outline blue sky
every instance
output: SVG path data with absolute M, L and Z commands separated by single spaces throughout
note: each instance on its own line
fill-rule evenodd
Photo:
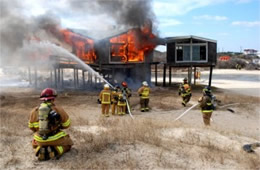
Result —
M 242 49 L 249 48 L 257 49 L 260 52 L 260 0 L 152 0 L 152 7 L 155 14 L 158 26 L 159 34 L 162 37 L 174 36 L 195 35 L 213 39 L 218 41 L 218 51 L 234 51 L 238 52 Z M 47 11 L 50 11 L 61 18 L 61 23 L 63 27 L 73 28 L 90 29 L 96 30 L 100 28 L 102 29 L 113 25 L 110 18 L 101 12 L 99 16 L 89 16 L 89 14 L 82 13 L 78 13 L 75 11 L 71 12 L 67 4 L 66 0 L 24 0 L 23 2 L 25 14 L 35 16 L 43 14 Z M 158 47 L 161 50 L 165 50 L 165 48 Z
M 191 0 L 187 1 L 177 0 L 154 0 L 153 7 L 159 24 L 160 35 L 164 37 L 170 36 L 195 35 L 218 40 L 218 51 L 240 51 L 241 49 L 250 48 L 260 50 L 260 0 Z

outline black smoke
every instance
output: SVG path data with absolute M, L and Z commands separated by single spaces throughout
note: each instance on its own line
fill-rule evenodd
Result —
M 130 26 L 135 26 L 139 27 L 144 25 L 147 21 L 152 21 L 155 19 L 154 14 L 152 10 L 151 4 L 151 0 L 67 0 L 71 7 L 74 11 L 91 14 L 94 15 L 106 14 L 108 16 L 112 17 L 118 25 L 123 26 L 121 25 Z

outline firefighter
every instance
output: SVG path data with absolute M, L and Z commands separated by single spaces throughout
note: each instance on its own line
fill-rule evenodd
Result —
M 126 96 L 124 96 L 122 91 L 119 91 L 118 94 L 118 100 L 117 107 L 118 115 L 125 115 L 126 113 Z
M 131 93 L 131 89 L 127 87 L 129 86 L 127 84 L 125 81 L 121 83 L 122 87 L 122 93 L 123 97 L 125 97 L 129 105 L 130 110 L 131 110 L 130 105 L 130 98 L 132 94 Z M 126 112 L 127 113 L 130 111 L 127 109 Z
M 182 97 L 182 104 L 185 108 L 186 106 L 186 104 L 190 101 L 191 95 L 192 97 L 191 89 L 188 83 L 187 78 L 184 78 L 183 81 L 184 82 L 180 85 L 179 90 L 179 95 L 183 96 Z
M 198 102 L 199 102 L 203 118 L 204 123 L 206 126 L 210 126 L 210 121 L 214 107 L 212 101 L 212 95 L 213 97 L 211 90 L 209 86 L 206 86 L 203 90 L 203 96 L 200 98 Z
M 102 111 L 102 115 L 108 117 L 109 117 L 109 112 L 111 101 L 111 92 L 109 88 L 109 86 L 110 85 L 106 84 L 104 85 L 104 89 L 100 92 L 99 97 L 99 102 L 101 103 Z
M 118 112 L 117 106 L 118 100 L 120 89 L 120 88 L 117 84 L 113 90 L 112 90 L 111 94 L 112 106 L 111 111 L 112 109 L 112 115 L 118 114 Z M 115 113 L 116 111 L 117 113 Z
M 38 158 L 38 160 L 42 161 L 52 159 L 57 159 L 61 156 L 66 152 L 70 150 L 73 143 L 69 135 L 61 129 L 67 129 L 70 125 L 70 119 L 67 113 L 60 107 L 55 104 L 54 101 L 57 96 L 57 94 L 55 90 L 51 88 L 46 88 L 41 92 L 40 99 L 43 102 L 37 107 L 36 107 L 31 111 L 28 124 L 29 128 L 34 132 L 34 137 L 32 143 L 35 153 Z
M 150 87 L 149 89 L 148 84 L 145 80 L 142 84 L 142 85 L 143 86 L 138 89 L 138 93 L 140 97 L 141 112 L 149 111 L 149 108 L 148 103 L 149 105 L 149 101 Z

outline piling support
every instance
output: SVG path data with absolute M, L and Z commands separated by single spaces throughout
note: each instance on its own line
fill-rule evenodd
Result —
M 157 73 L 158 69 L 157 71 L 157 64 L 155 64 L 155 83 L 156 87 L 158 84 L 158 80 L 157 77 L 158 79 Z
M 169 86 L 171 86 L 172 72 L 172 68 L 173 67 L 169 66 Z
M 194 85 L 196 85 L 196 67 L 194 67 Z
M 166 71 L 167 67 L 166 69 L 166 64 L 164 64 L 163 71 L 163 87 L 167 86 L 166 85 Z
M 37 67 L 34 67 L 34 72 L 35 84 L 34 85 L 36 89 L 37 87 L 37 76 L 38 78 L 37 73 Z
M 85 87 L 85 72 L 82 68 L 82 76 L 83 86 L 83 90 Z
M 31 73 L 31 69 L 32 68 L 28 67 L 28 74 L 29 84 L 31 85 L 32 84 Z
M 213 66 L 210 66 L 210 71 L 209 78 L 209 82 L 208 86 L 211 87 L 212 75 L 213 70 Z
M 61 87 L 64 88 L 64 69 L 62 67 L 61 72 Z

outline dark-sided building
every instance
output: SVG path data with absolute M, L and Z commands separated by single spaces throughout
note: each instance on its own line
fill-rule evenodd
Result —
M 190 83 L 191 81 L 192 68 L 194 68 L 194 72 L 196 72 L 196 67 L 210 67 L 210 70 L 209 85 L 211 85 L 212 71 L 213 67 L 216 65 L 217 61 L 217 42 L 216 40 L 190 35 L 191 36 L 186 36 L 170 37 L 166 38 L 167 60 L 167 61 L 164 66 L 164 80 L 163 84 L 166 85 L 165 79 L 166 75 L 166 70 L 168 66 L 169 68 L 169 84 L 171 84 L 171 68 L 174 67 L 184 67 L 189 68 L 189 73 L 188 75 Z

